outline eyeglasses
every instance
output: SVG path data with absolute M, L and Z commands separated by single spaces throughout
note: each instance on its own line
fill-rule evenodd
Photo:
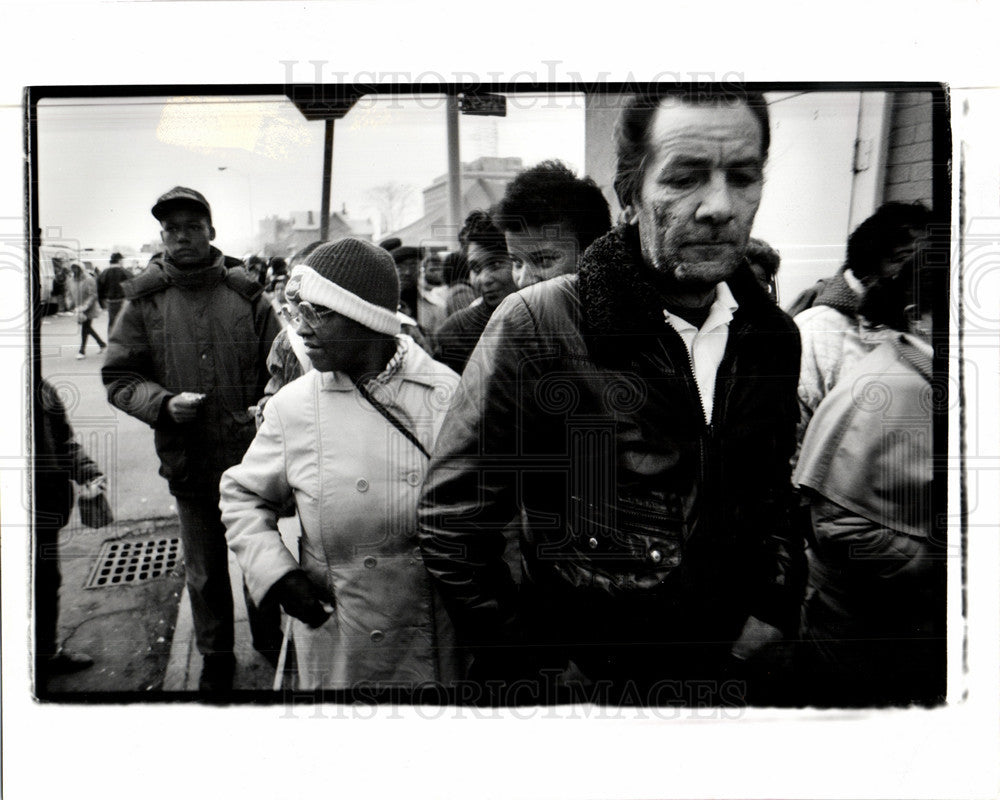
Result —
M 303 320 L 311 326 L 315 326 L 319 324 L 324 317 L 338 312 L 331 309 L 317 310 L 309 301 L 303 301 L 296 303 L 287 303 L 282 306 L 282 313 L 292 324 L 298 324 Z

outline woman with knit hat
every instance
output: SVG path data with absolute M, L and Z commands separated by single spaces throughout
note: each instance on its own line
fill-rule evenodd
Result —
M 265 406 L 264 421 L 242 462 L 226 471 L 221 480 L 221 506 L 229 546 L 237 557 L 254 601 L 273 596 L 292 618 L 299 689 L 349 689 L 359 685 L 411 688 L 427 683 L 448 684 L 459 678 L 459 662 L 450 621 L 429 581 L 417 547 L 415 510 L 428 459 L 459 377 L 401 334 L 398 318 L 399 282 L 392 256 L 369 242 L 346 239 L 318 247 L 303 264 L 294 267 L 286 288 L 287 312 L 314 368 L 279 391 Z M 297 558 L 283 545 L 276 521 L 293 500 L 303 528 Z

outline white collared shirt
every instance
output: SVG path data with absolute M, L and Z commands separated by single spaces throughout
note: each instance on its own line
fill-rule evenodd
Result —
M 716 287 L 715 299 L 704 324 L 700 329 L 664 308 L 664 318 L 681 337 L 690 356 L 706 423 L 710 424 L 712 417 L 716 376 L 726 348 L 730 323 L 739 305 L 725 282 L 720 282 Z

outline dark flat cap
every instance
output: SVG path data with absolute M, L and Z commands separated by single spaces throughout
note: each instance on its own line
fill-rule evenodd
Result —
M 161 220 L 170 207 L 180 204 L 191 204 L 199 206 L 204 209 L 211 223 L 211 210 L 208 202 L 202 194 L 193 189 L 177 186 L 160 196 L 152 209 L 152 214 L 156 219 Z
M 419 259 L 421 258 L 421 252 L 419 248 L 410 246 L 403 246 L 393 249 L 390 253 L 394 260 L 397 264 L 408 259 L 414 258 Z

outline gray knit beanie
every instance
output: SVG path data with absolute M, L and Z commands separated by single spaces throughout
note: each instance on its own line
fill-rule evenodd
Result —
M 384 250 L 369 242 L 353 238 L 346 238 L 339 241 L 322 245 L 311 253 L 304 264 L 297 265 L 293 270 L 286 289 L 286 296 L 322 305 L 346 316 L 377 332 L 394 335 L 400 332 L 400 325 L 396 312 L 399 302 L 399 281 L 393 258 Z

